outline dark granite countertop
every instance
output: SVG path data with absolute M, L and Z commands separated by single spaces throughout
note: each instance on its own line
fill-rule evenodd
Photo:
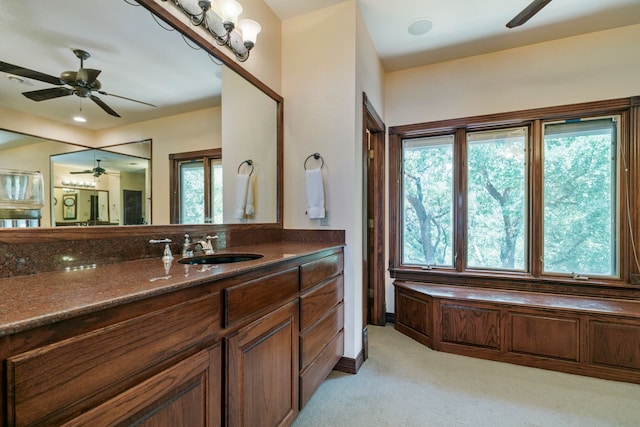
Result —
M 180 256 L 176 256 L 166 267 L 161 258 L 148 259 L 111 264 L 90 264 L 67 270 L 0 279 L 0 337 L 69 318 L 207 282 L 227 277 L 288 259 L 292 259 L 324 250 L 343 246 L 324 243 L 304 243 L 288 241 L 230 248 L 219 252 L 248 252 L 264 254 L 263 258 L 249 261 L 212 266 L 186 265 L 178 263 Z

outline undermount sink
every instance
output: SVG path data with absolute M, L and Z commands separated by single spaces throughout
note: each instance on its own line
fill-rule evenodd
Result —
M 207 264 L 216 264 L 233 263 L 254 260 L 264 257 L 262 254 L 252 253 L 214 253 L 216 254 L 203 255 L 180 259 L 178 262 L 184 264 L 196 265 Z

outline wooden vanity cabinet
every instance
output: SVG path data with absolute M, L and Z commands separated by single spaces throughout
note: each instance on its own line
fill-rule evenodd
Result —
M 220 294 L 209 287 L 191 289 L 105 310 L 78 318 L 66 320 L 10 337 L 11 349 L 6 361 L 6 423 L 10 426 L 55 425 L 109 425 L 130 424 L 139 419 L 174 420 L 176 416 L 191 417 L 194 410 L 198 411 L 200 422 L 192 425 L 219 425 L 220 408 L 221 384 L 219 377 L 222 369 L 218 333 L 220 329 Z
M 238 333 L 227 339 L 227 426 L 289 426 L 298 414 L 298 383 L 297 318 L 298 302 L 295 300 L 265 316 L 240 329 Z
M 304 407 L 312 395 L 342 357 L 344 350 L 344 294 L 343 253 L 336 253 L 302 265 L 300 271 L 300 409 Z
M 164 425 L 169 426 L 289 426 L 297 416 L 301 400 L 307 401 L 343 354 L 343 271 L 342 249 L 333 249 L 245 271 L 236 275 L 124 304 L 112 306 L 0 338 L 0 353 L 4 383 L 1 389 L 0 425 L 17 426 L 49 425 L 84 426 Z

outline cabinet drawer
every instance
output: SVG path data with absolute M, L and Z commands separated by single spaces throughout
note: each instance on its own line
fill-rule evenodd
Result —
M 204 350 L 190 357 L 91 410 L 66 423 L 62 427 L 136 425 L 143 422 L 145 426 L 160 425 L 169 425 L 194 427 L 201 426 L 218 426 L 221 421 L 220 407 L 221 393 L 221 348 L 220 343 L 209 350 Z
M 344 352 L 344 334 L 341 330 L 320 354 L 300 376 L 300 409 L 303 408 L 317 389 L 341 358 Z
M 343 269 L 343 255 L 341 253 L 325 257 L 315 261 L 302 265 L 300 275 L 300 290 L 304 290 L 342 271 Z
M 331 308 L 343 300 L 343 276 L 341 275 L 328 281 L 320 286 L 301 296 L 300 313 L 301 311 L 300 322 L 300 330 L 303 331 L 310 327 L 315 323 Z
M 8 415 L 9 425 L 56 424 L 70 415 L 79 413 L 119 391 L 131 386 L 133 382 L 145 377 L 145 372 L 193 347 L 215 333 L 219 328 L 219 293 L 170 307 L 17 355 L 7 360 L 7 373 Z
M 298 268 L 295 267 L 290 269 L 230 287 L 224 290 L 225 302 L 225 327 L 259 314 L 261 310 L 278 303 L 282 303 L 298 295 L 298 279 L 299 275 Z
M 339 331 L 343 329 L 344 320 L 343 307 L 343 303 L 340 303 L 323 318 L 306 332 L 300 336 L 300 352 L 301 360 L 300 367 L 302 371 L 320 354 L 323 349 Z

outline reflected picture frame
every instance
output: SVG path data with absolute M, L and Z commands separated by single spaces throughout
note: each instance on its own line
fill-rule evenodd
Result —
M 63 211 L 63 220 L 72 220 L 77 218 L 77 194 L 67 194 L 63 196 L 63 201 L 62 199 L 63 207 L 62 205 Z

